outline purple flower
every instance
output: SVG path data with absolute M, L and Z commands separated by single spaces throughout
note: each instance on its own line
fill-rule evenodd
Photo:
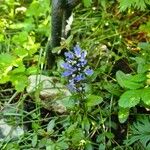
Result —
M 65 54 L 66 58 L 66 62 L 61 65 L 64 69 L 65 70 L 62 76 L 67 77 L 68 77 L 69 81 L 69 84 L 67 86 L 70 91 L 75 92 L 84 92 L 84 85 L 83 85 L 86 79 L 86 76 L 89 76 L 93 74 L 93 70 L 91 69 L 86 69 L 90 67 L 88 67 L 86 58 L 87 52 L 82 50 L 79 46 L 80 45 L 76 45 L 73 49 L 73 51 L 71 52 L 66 52 Z
M 65 69 L 69 69 L 73 67 L 68 63 L 63 63 L 61 66 Z
M 81 54 L 81 61 L 84 61 L 87 54 L 86 50 L 85 52 L 84 50 Z
M 76 45 L 74 48 L 74 52 L 77 58 L 81 57 L 81 47 L 80 49 L 79 45 Z
M 71 52 L 66 52 L 64 53 L 66 57 L 66 58 L 70 59 L 74 59 L 74 54 Z
M 61 74 L 63 75 L 61 76 L 66 77 L 72 75 L 73 72 L 71 70 L 67 70 Z
M 76 86 L 74 82 L 74 80 L 69 80 L 69 84 L 67 86 L 70 91 L 76 92 Z
M 84 75 L 80 74 L 78 75 L 73 79 L 78 82 L 85 79 Z
M 89 76 L 93 74 L 93 70 L 90 69 L 86 69 L 85 72 L 85 74 Z

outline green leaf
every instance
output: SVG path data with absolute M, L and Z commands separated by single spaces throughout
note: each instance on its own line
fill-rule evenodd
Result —
M 53 132 L 53 128 L 55 127 L 55 119 L 54 119 L 50 121 L 47 126 L 47 132 Z
M 140 145 L 142 145 L 142 149 L 147 150 L 149 150 L 150 148 L 150 131 L 149 133 L 150 125 L 150 120 L 149 116 L 145 116 L 141 115 L 141 116 L 137 118 L 137 121 L 133 123 L 133 124 L 130 128 L 130 134 L 127 140 L 124 141 L 124 144 L 129 145 L 133 144 L 134 143 L 140 142 Z
M 92 2 L 92 0 L 82 0 L 85 7 L 87 7 L 91 6 Z
M 37 143 L 38 139 L 37 134 L 35 134 L 34 136 L 33 134 L 32 142 L 32 146 L 35 147 Z
M 104 86 L 103 84 L 104 89 L 105 89 L 109 92 L 114 95 L 119 96 L 121 95 L 121 90 L 119 85 L 117 84 L 112 83 L 104 82 Z
M 135 10 L 135 8 L 140 10 L 143 11 L 146 9 L 147 5 L 150 5 L 150 0 L 120 0 L 120 11 L 125 11 L 127 9 L 134 8 Z
M 83 118 L 82 125 L 84 129 L 88 132 L 89 132 L 90 128 L 90 124 L 89 120 L 85 115 Z
M 29 75 L 33 74 L 37 74 L 38 68 L 39 67 L 33 66 L 29 67 L 26 71 L 26 74 Z
M 24 90 L 25 88 L 28 84 L 28 80 L 27 76 L 24 76 L 26 75 L 19 73 L 21 74 L 16 74 L 12 75 L 10 79 L 12 83 L 15 87 L 15 89 L 19 92 L 25 91 Z
M 119 106 L 123 108 L 130 108 L 135 106 L 140 102 L 140 98 L 141 92 L 140 90 L 131 90 L 124 92 L 121 96 L 119 100 Z
M 14 35 L 12 39 L 12 42 L 17 45 L 21 45 L 26 42 L 27 42 L 28 38 L 28 33 L 24 31 L 25 32 L 21 32 L 17 35 Z
M 83 140 L 84 140 L 85 136 L 84 138 L 84 133 L 82 129 L 78 128 L 74 130 L 71 135 L 72 136 L 71 140 L 74 146 L 75 145 L 79 145 L 80 141 Z
M 127 108 L 120 108 L 118 115 L 118 118 L 120 123 L 124 123 L 128 118 L 129 114 L 129 109 Z
M 149 50 L 150 49 L 150 43 L 147 42 L 140 42 L 140 43 L 138 43 L 138 47 L 140 47 L 141 49 L 143 49 L 143 50 Z M 148 29 L 150 30 L 150 21 L 147 24 L 149 24 L 149 26 Z M 143 32 L 143 29 L 142 32 Z M 150 32 L 150 31 L 149 31 Z
M 85 149 L 86 150 L 93 150 L 94 149 L 92 144 L 90 142 L 86 142 Z
M 56 145 L 60 150 L 68 150 L 69 148 L 68 143 L 64 141 L 59 141 L 61 142 L 57 142 Z
M 104 99 L 100 96 L 96 95 L 88 95 L 87 98 L 87 106 L 89 107 L 94 106 L 100 104 L 103 100 Z
M 139 83 L 144 80 L 145 80 L 144 76 L 140 74 L 141 75 L 135 75 L 133 76 L 129 74 L 125 74 L 121 71 L 118 71 L 116 74 L 116 78 L 120 86 L 124 88 L 133 89 L 138 89 L 142 87 L 144 87 L 143 83 Z
M 114 138 L 114 134 L 110 132 L 105 132 L 105 136 L 109 139 L 113 139 Z
M 139 90 L 141 91 L 141 99 L 146 105 L 150 106 L 150 88 L 147 88 Z
M 15 57 L 10 54 L 6 53 L 2 54 L 0 54 L 0 68 L 2 68 L 2 66 L 9 66 L 10 65 L 16 60 Z
M 147 72 L 148 68 L 149 70 L 149 66 L 150 65 L 146 64 L 146 60 L 145 59 L 140 57 L 136 57 L 135 60 L 138 65 L 137 70 L 138 73 L 143 73 Z
M 15 75 L 16 74 L 21 73 L 25 74 L 25 70 L 26 70 L 25 66 L 23 64 L 21 65 L 17 68 L 16 68 L 11 71 L 11 75 Z
M 146 74 L 144 73 L 139 74 L 133 75 L 129 77 L 129 80 L 135 82 L 144 82 L 147 78 L 146 79 Z
M 17 48 L 13 50 L 13 53 L 18 56 L 22 58 L 26 57 L 27 55 L 28 57 L 28 51 L 22 48 Z
M 61 100 L 62 105 L 66 107 L 68 109 L 73 109 L 75 105 L 75 102 L 73 98 L 69 96 L 64 96 L 64 92 L 63 95 L 63 97 L 62 95 L 60 102 Z

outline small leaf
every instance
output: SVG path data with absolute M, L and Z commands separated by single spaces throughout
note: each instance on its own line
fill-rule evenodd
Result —
M 38 140 L 37 134 L 35 134 L 32 139 L 32 146 L 35 147 L 37 143 L 37 139 Z
M 87 142 L 85 146 L 85 150 L 93 150 L 94 149 L 92 144 L 89 142 Z
M 91 6 L 92 2 L 92 0 L 83 0 L 83 3 L 85 7 L 87 7 Z
M 109 139 L 113 139 L 114 138 L 114 134 L 110 132 L 105 132 L 105 136 Z
M 150 106 L 150 88 L 147 88 L 139 90 L 141 91 L 141 99 L 146 105 Z
M 130 108 L 136 106 L 140 101 L 140 94 L 141 94 L 140 90 L 130 90 L 128 91 L 127 91 L 121 95 L 121 96 L 119 100 L 119 106 L 123 108 Z
M 89 132 L 90 128 L 90 124 L 89 120 L 85 115 L 82 122 L 82 124 L 84 129 L 88 132 Z
M 55 120 L 54 119 L 50 121 L 47 126 L 47 132 L 53 132 L 53 128 L 55 127 Z
M 124 123 L 128 118 L 129 114 L 129 109 L 127 108 L 120 108 L 118 115 L 118 118 L 120 123 Z
M 87 98 L 87 106 L 92 107 L 90 106 L 94 106 L 100 104 L 103 100 L 104 99 L 100 96 L 96 95 L 88 95 Z

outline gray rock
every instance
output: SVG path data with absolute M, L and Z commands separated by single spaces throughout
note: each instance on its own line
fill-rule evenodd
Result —
M 7 138 L 7 140 L 19 138 L 20 136 L 24 135 L 24 131 L 23 128 L 22 128 L 19 126 L 15 127 L 11 125 L 10 125 L 3 119 L 1 119 L 0 122 L 0 141 L 6 140 Z
M 62 84 L 60 83 L 58 78 L 56 77 L 50 77 L 43 75 L 32 75 L 27 79 L 29 79 L 29 83 L 30 83 L 26 90 L 27 90 L 27 92 L 32 94 L 33 93 L 37 90 L 39 91 L 39 96 L 41 100 L 41 105 L 42 103 L 43 107 L 49 110 L 53 110 L 59 113 L 63 113 L 67 111 L 66 107 L 63 104 L 61 100 L 67 97 L 71 96 L 71 94 L 67 88 Z

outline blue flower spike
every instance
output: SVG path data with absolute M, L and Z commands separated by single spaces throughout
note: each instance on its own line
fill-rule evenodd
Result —
M 93 70 L 88 68 L 86 57 L 87 53 L 86 51 L 81 49 L 79 45 L 76 45 L 73 49 L 73 51 L 67 52 L 65 54 L 66 59 L 65 60 L 65 64 L 64 62 L 61 66 L 64 68 L 64 72 L 61 76 L 68 77 L 69 81 L 67 88 L 72 92 L 84 92 L 84 84 L 87 76 L 91 76 L 93 74 Z

